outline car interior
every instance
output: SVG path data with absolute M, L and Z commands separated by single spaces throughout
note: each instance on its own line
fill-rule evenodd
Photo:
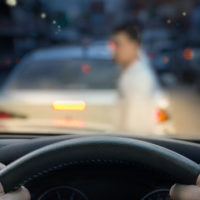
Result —
M 63 136 L 19 136 L 1 137 L 0 146 L 0 161 L 9 166 L 0 173 L 0 179 L 5 191 L 10 191 L 22 184 L 26 186 L 31 192 L 32 199 L 45 200 L 70 198 L 75 199 L 164 199 L 168 199 L 169 188 L 175 183 L 194 184 L 200 169 L 196 163 L 200 163 L 200 148 L 198 143 L 170 139 L 156 138 L 158 139 L 113 135 L 69 135 Z

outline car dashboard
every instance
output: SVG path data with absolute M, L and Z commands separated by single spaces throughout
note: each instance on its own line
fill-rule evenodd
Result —
M 142 166 L 138 164 L 131 165 L 126 163 L 108 161 L 94 162 L 90 163 L 81 163 L 47 172 L 38 177 L 34 178 L 24 185 L 31 191 L 32 200 L 63 200 L 67 199 L 74 200 L 88 200 L 113 199 L 118 200 L 122 199 L 131 200 L 166 200 L 170 199 L 168 195 L 170 187 L 175 183 L 172 177 L 152 169 L 146 166 Z M 0 140 L 0 161 L 3 163 L 8 164 L 20 157 L 41 147 L 61 141 L 71 139 L 77 137 L 85 137 L 82 135 L 68 135 L 64 136 L 37 136 L 30 137 L 24 136 L 17 137 L 19 136 L 2 137 Z M 200 163 L 200 145 L 196 143 L 167 139 L 133 138 L 156 144 L 174 151 L 189 158 L 195 162 Z
M 63 199 L 78 199 L 82 200 L 87 199 L 93 199 L 97 200 L 104 199 L 136 199 L 141 200 L 149 198 L 143 198 L 154 191 L 159 197 L 165 191 L 164 195 L 165 199 L 168 194 L 169 188 L 172 183 L 165 177 L 160 178 L 155 174 L 142 170 L 133 170 L 133 168 L 126 166 L 110 166 L 102 165 L 101 167 L 95 168 L 95 166 L 87 167 L 71 168 L 56 171 L 31 182 L 26 185 L 32 193 L 32 198 L 40 200 Z

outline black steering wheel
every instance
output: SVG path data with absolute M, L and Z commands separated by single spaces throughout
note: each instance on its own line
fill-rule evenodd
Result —
M 45 173 L 67 166 L 84 163 L 107 161 L 138 163 L 169 174 L 178 182 L 185 184 L 195 184 L 197 178 L 200 173 L 200 169 L 199 165 L 183 156 L 160 146 L 145 142 L 133 139 L 110 136 L 88 136 L 69 140 L 53 144 L 39 149 L 22 157 L 10 164 L 0 172 L 0 182 L 2 185 L 5 193 L 15 190 L 21 185 Z

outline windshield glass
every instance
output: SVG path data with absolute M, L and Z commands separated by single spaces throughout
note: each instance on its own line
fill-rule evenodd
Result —
M 117 67 L 111 61 L 105 60 L 84 60 L 80 59 L 66 60 L 58 59 L 60 60 L 55 60 L 41 60 L 37 61 L 31 60 L 27 63 L 25 62 L 21 67 L 23 68 L 15 77 L 10 83 L 7 88 L 13 90 L 21 90 L 25 89 L 32 90 L 30 89 L 43 90 L 49 90 L 54 89 L 59 90 L 72 89 L 76 90 L 83 89 L 115 89 L 118 75 L 117 71 Z
M 0 0 L 0 133 L 58 133 L 83 132 L 121 133 L 139 136 L 156 136 L 185 139 L 200 139 L 200 54 L 200 0 L 194 0 L 135 0 L 17 0 Z

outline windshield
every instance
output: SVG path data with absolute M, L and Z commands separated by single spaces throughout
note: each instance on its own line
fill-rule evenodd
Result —
M 147 1 L 141 0 L 16 0 L 0 0 L 0 133 L 52 133 L 59 134 L 85 132 L 92 133 L 96 132 L 128 134 L 138 136 L 178 138 L 183 139 L 200 139 L 200 54 L 200 0 L 151 0 Z
M 47 60 L 41 60 L 37 61 L 33 60 L 26 62 L 21 66 L 22 70 L 18 72 L 13 80 L 8 85 L 7 89 L 16 90 L 21 90 L 25 89 L 32 90 L 32 89 L 39 90 L 49 90 L 54 89 L 58 90 L 73 89 L 77 90 L 82 89 L 115 89 L 117 85 L 117 79 L 118 77 L 117 68 L 111 61 L 105 60 L 97 60 L 89 59 L 91 60 L 75 59 L 55 59 Z

